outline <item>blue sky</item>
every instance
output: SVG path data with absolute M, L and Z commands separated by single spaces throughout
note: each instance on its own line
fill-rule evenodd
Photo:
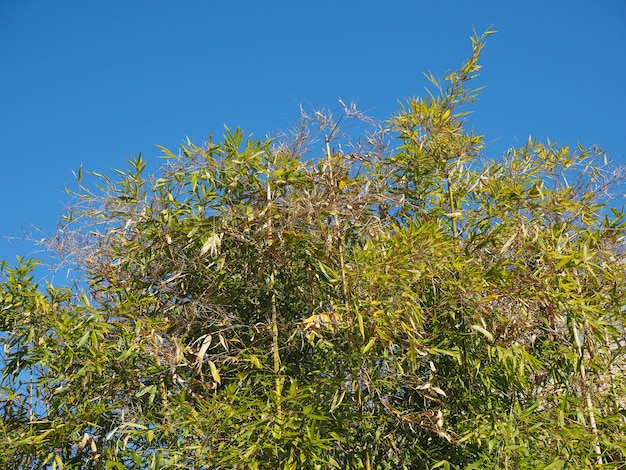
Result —
M 500 32 L 488 39 L 477 84 L 486 87 L 468 122 L 492 143 L 486 152 L 495 158 L 507 147 L 523 145 L 529 135 L 562 143 L 602 146 L 616 162 L 626 162 L 626 4 L 623 0 L 571 1 L 355 1 L 234 0 L 229 2 L 136 0 L 126 1 L 4 0 L 0 2 L 0 196 L 3 202 L 3 216 L 0 220 L 0 259 L 30 254 L 35 248 L 16 239 L 27 233 L 45 237 L 52 232 L 68 200 L 63 187 L 75 187 L 72 172 L 79 168 L 104 173 L 125 166 L 125 159 L 140 152 L 157 168 L 158 144 L 174 149 L 187 137 L 199 144 L 211 133 L 221 135 L 224 123 L 260 137 L 286 129 L 298 119 L 298 105 L 341 109 L 337 100 L 352 101 L 378 119 L 389 119 L 398 109 L 400 100 L 422 94 L 427 83 L 422 72 L 441 74 L 460 65 L 470 53 L 469 35 L 492 26 Z

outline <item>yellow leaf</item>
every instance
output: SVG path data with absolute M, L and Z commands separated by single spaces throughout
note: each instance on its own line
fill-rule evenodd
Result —
M 373 347 L 376 341 L 376 337 L 374 337 L 370 339 L 370 340 L 362 349 L 362 353 L 365 354 Z
M 449 118 L 451 113 L 451 109 L 447 109 L 442 116 L 442 120 L 445 120 Z
M 304 320 L 303 321 L 304 324 L 307 324 L 312 323 L 317 321 L 319 317 L 318 316 L 317 314 L 314 314 Z
M 221 378 L 215 364 L 211 361 L 210 360 L 208 361 L 211 372 L 211 374 L 215 382 L 219 384 L 221 383 Z

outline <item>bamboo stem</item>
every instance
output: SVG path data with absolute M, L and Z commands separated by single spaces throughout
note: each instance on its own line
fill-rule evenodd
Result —
M 275 380 L 275 389 L 277 404 L 277 417 L 280 419 L 282 415 L 281 405 L 282 387 L 283 382 L 279 374 L 280 372 L 280 363 L 281 363 L 279 351 L 279 334 L 277 318 L 277 309 L 275 292 L 273 292 L 271 299 L 272 318 L 271 319 L 273 350 L 273 370 L 276 375 Z M 274 285 L 274 272 L 272 272 L 270 278 L 271 289 L 273 289 Z
M 329 173 L 331 182 L 334 184 L 334 176 L 332 166 L 332 159 L 330 149 L 330 138 L 327 136 L 325 136 L 326 152 L 327 159 L 328 163 Z
M 347 305 L 348 297 L 346 276 L 345 273 L 345 263 L 343 247 L 343 239 L 341 232 L 340 220 L 336 211 L 333 215 L 333 220 L 335 227 L 338 244 L 338 248 L 340 267 L 340 276 L 341 280 L 342 296 L 344 304 Z M 330 150 L 330 140 L 327 135 L 325 139 L 326 147 L 326 152 L 331 183 L 336 188 L 336 183 L 333 170 L 332 162 L 332 158 Z
M 275 271 L 273 266 L 270 275 L 270 283 L 269 287 L 271 291 L 271 324 L 272 338 L 273 360 L 273 371 L 275 375 L 275 390 L 277 406 L 277 417 L 280 419 L 282 415 L 281 406 L 282 386 L 283 382 L 279 374 L 280 370 L 279 336 L 278 323 L 277 301 L 275 287 Z M 268 208 L 272 200 L 272 192 L 269 178 L 270 174 L 270 166 L 268 162 L 267 187 L 266 185 L 267 193 L 266 195 Z M 267 221 L 268 231 L 271 238 L 268 242 L 273 241 L 272 226 L 272 218 L 270 214 Z
M 457 228 L 455 218 L 456 207 L 455 206 L 454 201 L 451 184 L 449 174 L 446 174 L 447 187 L 450 209 L 450 214 L 451 226 L 454 238 L 457 238 L 458 233 L 457 232 Z
M 584 391 L 586 404 L 588 411 L 589 421 L 591 430 L 594 437 L 594 450 L 598 456 L 597 459 L 597 464 L 602 466 L 603 462 L 601 454 L 602 451 L 598 439 L 598 431 L 593 408 L 593 403 L 588 385 L 583 357 L 583 350 L 579 335 L 578 328 L 575 319 L 572 318 L 572 333 L 574 337 L 575 345 L 577 349 L 580 361 L 580 369 L 582 384 Z

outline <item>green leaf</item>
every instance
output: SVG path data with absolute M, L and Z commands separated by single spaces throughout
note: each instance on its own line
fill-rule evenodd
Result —
M 257 356 L 253 355 L 250 355 L 249 358 L 250 362 L 258 369 L 262 369 L 263 368 L 262 364 L 260 360 Z
M 151 393 L 156 393 L 156 386 L 154 385 L 149 385 L 141 388 L 135 395 L 136 397 L 140 397 L 148 393 L 153 394 Z
M 431 469 L 442 468 L 446 470 L 450 470 L 450 462 L 446 460 L 441 460 L 433 465 L 431 468 Z
M 478 461 L 474 462 L 469 465 L 465 467 L 464 466 L 465 470 L 473 470 L 485 468 L 485 459 L 481 459 Z
M 543 468 L 543 470 L 560 470 L 565 467 L 566 462 L 562 460 L 558 459 Z
M 318 261 L 319 272 L 322 276 L 322 278 L 328 282 L 333 283 L 338 282 L 339 278 L 338 274 L 332 269 L 321 261 Z
M 365 339 L 365 332 L 363 318 L 359 310 L 357 310 L 356 313 L 359 331 L 361 335 L 362 338 Z
M 563 256 L 557 263 L 555 266 L 555 270 L 559 270 L 567 266 L 573 262 L 574 258 L 573 256 Z
M 77 345 L 78 349 L 79 348 L 85 345 L 85 344 L 89 339 L 91 335 L 91 331 L 88 330 L 82 335 Z

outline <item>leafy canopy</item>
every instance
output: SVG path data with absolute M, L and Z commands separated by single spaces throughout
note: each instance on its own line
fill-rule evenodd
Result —
M 76 286 L 42 286 L 33 279 L 34 260 L 20 259 L 15 266 L 2 262 L 0 281 L 0 320 L 4 350 L 0 400 L 0 464 L 6 468 L 308 468 L 405 469 L 456 468 L 620 468 L 626 461 L 624 322 L 625 309 L 624 214 L 609 197 L 623 181 L 598 148 L 569 147 L 532 140 L 495 160 L 485 158 L 483 137 L 467 129 L 464 116 L 479 94 L 471 86 L 487 33 L 472 38 L 472 55 L 458 70 L 447 74 L 425 98 L 410 98 L 389 122 L 379 124 L 343 102 L 341 111 L 303 113 L 300 124 L 276 139 L 256 140 L 236 128 L 199 146 L 187 141 L 176 154 L 162 147 L 166 162 L 156 175 L 147 175 L 141 155 L 112 178 L 96 174 L 95 189 L 81 183 L 75 203 L 65 216 L 51 247 L 76 273 Z

